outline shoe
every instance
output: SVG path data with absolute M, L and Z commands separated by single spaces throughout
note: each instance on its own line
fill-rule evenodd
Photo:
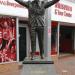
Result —
M 33 60 L 34 55 L 35 54 L 31 52 L 31 60 Z
M 41 59 L 44 59 L 43 55 L 42 57 L 41 55 Z
M 33 60 L 32 56 L 31 59 L 32 60 Z

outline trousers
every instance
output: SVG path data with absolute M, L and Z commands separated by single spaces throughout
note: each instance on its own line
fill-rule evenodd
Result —
M 37 33 L 39 46 L 40 52 L 41 57 L 42 56 L 44 52 L 44 27 L 43 26 L 40 26 L 36 27 L 32 27 L 30 28 L 30 32 L 31 44 L 31 49 L 33 54 L 36 50 L 36 35 Z

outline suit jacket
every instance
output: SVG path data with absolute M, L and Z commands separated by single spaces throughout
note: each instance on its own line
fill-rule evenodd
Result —
M 44 19 L 45 9 L 49 7 L 55 3 L 59 1 L 60 0 L 53 0 L 48 2 L 40 1 L 37 3 L 34 1 L 30 1 L 26 2 L 21 0 L 14 0 L 16 1 L 22 5 L 28 8 L 29 12 L 29 25 L 33 28 L 40 26 L 44 26 L 45 24 L 44 23 Z

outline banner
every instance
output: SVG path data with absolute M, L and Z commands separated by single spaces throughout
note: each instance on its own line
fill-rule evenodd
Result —
M 66 22 L 71 23 L 75 23 L 75 4 L 71 2 L 67 1 L 59 1 L 59 2 L 52 6 L 51 9 L 51 20 L 55 21 Z
M 4 62 L 8 62 L 15 61 L 17 60 L 16 49 L 16 19 L 11 17 L 7 17 L 1 16 L 0 19 L 0 63 Z
M 15 16 L 28 18 L 28 10 L 24 7 L 15 1 L 13 0 L 0 0 L 0 11 L 1 9 L 0 14 L 5 15 Z

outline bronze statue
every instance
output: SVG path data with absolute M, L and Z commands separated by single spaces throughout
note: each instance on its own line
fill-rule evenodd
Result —
M 44 32 L 44 27 L 45 23 L 44 25 L 44 19 L 45 9 L 49 8 L 51 6 L 60 0 L 54 0 L 47 2 L 38 0 L 30 1 L 24 2 L 26 1 L 20 0 L 15 0 L 15 1 L 24 6 L 28 9 L 29 13 L 29 27 L 30 31 L 31 43 L 31 51 L 32 49 L 31 55 L 31 59 L 33 59 L 34 53 L 36 49 L 36 34 L 37 32 L 39 42 L 40 54 L 41 59 L 43 59 L 44 46 L 43 46 Z

